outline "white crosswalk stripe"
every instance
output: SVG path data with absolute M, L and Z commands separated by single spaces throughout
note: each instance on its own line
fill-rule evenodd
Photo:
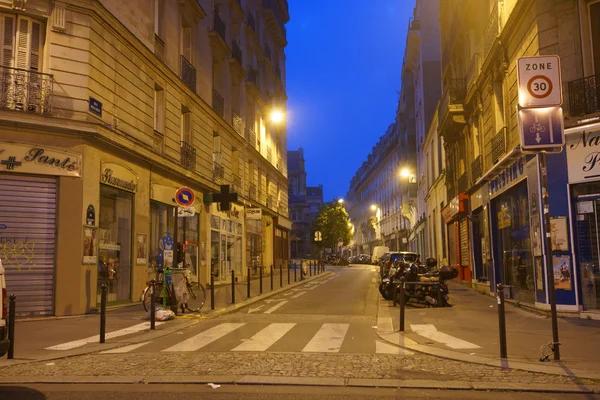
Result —
M 244 323 L 223 323 L 221 324 L 209 329 L 164 350 L 165 352 L 174 351 L 195 351 L 213 342 L 246 324 Z
M 444 344 L 449 347 L 455 349 L 471 349 L 480 348 L 480 346 L 463 340 L 447 334 L 437 331 L 437 329 L 434 325 L 430 324 L 411 324 L 411 330 L 419 335 L 435 341 Z
M 272 323 L 253 336 L 248 340 L 237 346 L 231 351 L 265 351 L 276 342 L 280 339 L 296 325 L 296 323 Z
M 320 330 L 316 333 L 309 343 L 305 346 L 302 352 L 339 352 L 343 341 L 349 327 L 349 324 L 339 324 L 327 323 L 322 325 Z

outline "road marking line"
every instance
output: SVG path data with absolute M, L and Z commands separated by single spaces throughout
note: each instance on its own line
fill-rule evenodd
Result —
M 344 324 L 324 323 L 308 344 L 303 348 L 302 352 L 339 352 L 345 336 L 349 328 L 349 324 Z
M 285 300 L 283 301 L 282 301 L 277 304 L 264 312 L 265 314 L 269 314 L 276 310 L 288 302 L 289 301 Z
M 392 345 L 386 342 L 380 340 L 376 340 L 376 354 L 383 354 L 406 355 L 414 355 L 414 352 Z
M 100 339 L 99 335 L 95 335 L 87 338 L 69 342 L 64 343 L 52 346 L 45 348 L 45 350 L 68 350 L 79 347 L 83 346 L 89 343 L 98 343 Z M 130 327 L 115 331 L 106 333 L 105 335 L 105 339 L 111 339 L 150 329 L 150 322 L 144 322 L 139 324 L 131 326 Z M 157 326 L 165 322 L 157 321 L 156 324 Z
M 138 343 L 113 349 L 100 352 L 100 354 L 114 354 L 127 353 L 143 346 L 151 342 L 149 341 L 146 342 Z
M 480 346 L 438 331 L 435 326 L 431 324 L 415 325 L 411 325 L 411 330 L 419 335 L 444 344 L 451 348 L 456 349 L 471 349 L 480 348 Z
M 265 351 L 276 342 L 280 339 L 297 324 L 295 323 L 272 323 L 257 333 L 249 339 L 231 350 L 234 351 Z
M 177 351 L 195 351 L 209 344 L 230 333 L 246 324 L 244 323 L 223 323 L 200 333 L 162 351 L 164 352 Z
M 306 293 L 308 292 L 305 291 L 301 291 L 303 292 L 299 292 L 290 298 L 297 298 L 301 296 Z

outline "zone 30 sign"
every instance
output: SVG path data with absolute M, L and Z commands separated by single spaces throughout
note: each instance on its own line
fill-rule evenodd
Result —
M 561 106 L 562 102 L 562 94 L 560 68 L 560 61 L 558 56 L 541 56 L 537 57 L 523 57 L 518 59 L 518 79 L 519 89 L 518 91 L 519 105 L 524 108 Z

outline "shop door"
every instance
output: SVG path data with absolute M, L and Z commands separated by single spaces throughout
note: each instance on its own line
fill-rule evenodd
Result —
M 577 210 L 578 214 L 576 220 L 576 230 L 577 236 L 576 240 L 578 251 L 580 273 L 582 284 L 582 302 L 583 308 L 588 310 L 595 309 L 600 309 L 600 274 L 599 249 L 600 241 L 599 237 L 600 213 L 600 199 L 580 201 L 577 202 Z
M 16 310 L 17 315 L 52 315 L 54 311 L 54 277 L 56 218 L 56 178 L 0 175 L 0 258 L 4 266 L 8 293 L 17 295 Z

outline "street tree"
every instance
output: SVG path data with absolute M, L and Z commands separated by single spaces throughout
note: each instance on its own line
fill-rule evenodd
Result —
M 339 237 L 343 240 L 343 245 L 347 245 L 350 241 L 351 237 L 351 233 L 348 221 L 348 214 L 344 206 L 337 201 L 333 201 L 327 203 L 322 206 L 312 224 L 311 228 L 313 237 L 316 231 L 320 231 L 322 235 L 322 241 L 316 243 L 317 247 L 321 250 L 325 248 L 329 248 L 336 249 Z

